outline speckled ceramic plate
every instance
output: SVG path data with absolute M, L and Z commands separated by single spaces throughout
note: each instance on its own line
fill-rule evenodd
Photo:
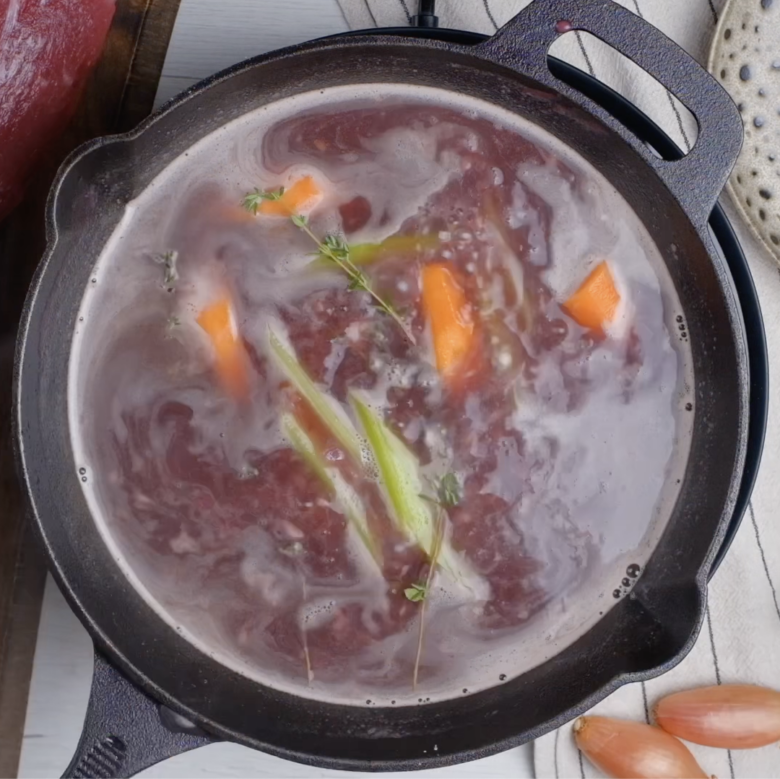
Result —
M 714 36 L 708 63 L 709 70 L 729 92 L 738 105 L 745 126 L 745 143 L 728 185 L 729 191 L 739 211 L 754 233 L 780 262 L 780 0 L 730 0 L 724 10 Z

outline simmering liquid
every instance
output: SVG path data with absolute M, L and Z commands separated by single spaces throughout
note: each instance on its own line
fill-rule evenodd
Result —
M 69 389 L 72 439 L 94 518 L 122 569 L 161 616 L 206 652 L 248 676 L 304 696 L 363 705 L 397 705 L 447 698 L 499 684 L 556 654 L 594 624 L 635 582 L 676 499 L 678 475 L 686 463 L 690 423 L 685 408 L 692 386 L 689 357 L 677 335 L 680 306 L 655 246 L 625 202 L 594 169 L 526 121 L 488 104 L 427 88 L 376 85 L 301 95 L 248 114 L 204 139 L 176 161 L 131 205 L 96 266 L 75 336 Z M 317 252 L 328 236 L 342 264 Z M 285 205 L 306 184 L 312 196 Z

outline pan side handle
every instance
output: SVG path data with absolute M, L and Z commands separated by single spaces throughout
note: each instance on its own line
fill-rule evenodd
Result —
M 740 152 L 743 136 L 742 121 L 736 106 L 721 85 L 685 51 L 651 24 L 612 0 L 535 0 L 489 39 L 473 48 L 475 52 L 488 59 L 531 77 L 562 93 L 610 126 L 637 151 L 667 185 L 700 230 L 705 231 L 710 214 Z M 627 57 L 657 80 L 689 109 L 697 121 L 699 132 L 698 139 L 688 154 L 681 160 L 663 160 L 653 155 L 646 146 L 607 112 L 550 72 L 548 54 L 550 46 L 561 35 L 578 30 L 591 33 Z
M 192 723 L 146 695 L 96 651 L 92 684 L 87 712 L 81 737 L 74 756 L 62 777 L 77 779 L 125 779 L 165 759 L 201 746 L 214 743 L 214 739 Z

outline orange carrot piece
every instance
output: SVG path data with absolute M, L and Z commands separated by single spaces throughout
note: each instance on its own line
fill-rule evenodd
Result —
M 275 216 L 288 217 L 292 215 L 301 213 L 307 208 L 312 207 L 322 194 L 312 176 L 306 176 L 298 180 L 285 190 L 280 199 L 276 200 L 265 200 L 260 204 L 258 212 L 268 216 Z
M 464 366 L 474 347 L 476 328 L 472 309 L 466 297 L 464 289 L 457 270 L 450 263 L 435 263 L 424 266 L 422 273 L 423 306 L 431 325 L 437 368 L 448 381 L 456 376 L 460 368 Z
M 223 387 L 228 393 L 237 398 L 245 398 L 249 392 L 248 358 L 243 344 L 240 339 L 236 325 L 232 304 L 229 297 L 225 296 L 200 312 L 196 321 L 209 337 L 215 350 L 217 372 Z
M 563 305 L 564 310 L 579 324 L 584 327 L 598 332 L 603 333 L 605 325 L 613 321 L 621 298 L 616 288 L 613 277 L 606 262 L 602 261 L 588 276 L 579 288 Z

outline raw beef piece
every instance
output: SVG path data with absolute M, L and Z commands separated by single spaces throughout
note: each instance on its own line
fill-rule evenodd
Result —
M 44 151 L 62 133 L 74 113 L 87 78 L 100 56 L 115 9 L 115 0 L 0 0 L 0 220 L 21 200 L 26 178 Z

